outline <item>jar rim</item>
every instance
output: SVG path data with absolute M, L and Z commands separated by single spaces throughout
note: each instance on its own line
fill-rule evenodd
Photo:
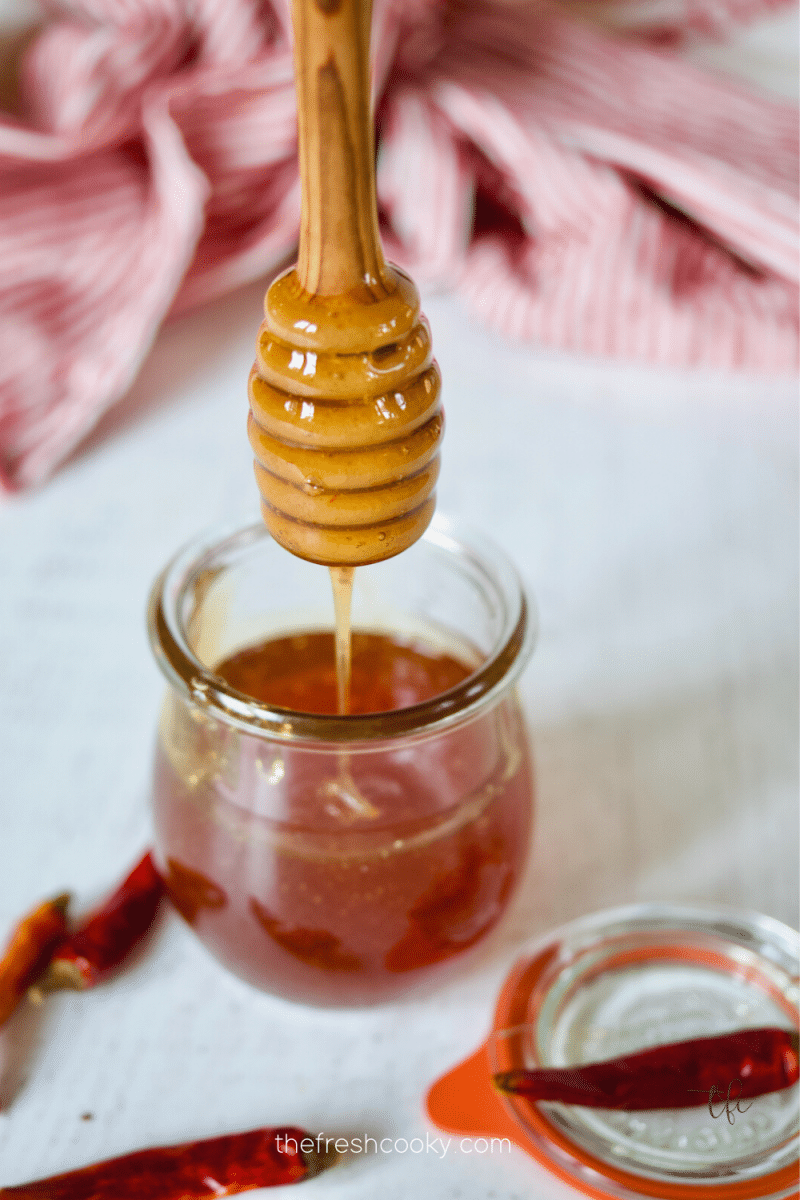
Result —
M 152 585 L 146 620 L 153 654 L 168 683 L 211 716 L 255 736 L 304 743 L 382 743 L 400 737 L 408 741 L 472 719 L 515 683 L 533 652 L 537 631 L 536 610 L 512 561 L 494 542 L 438 512 L 421 540 L 443 552 L 466 560 L 503 603 L 503 621 L 495 642 L 483 662 L 460 684 L 430 699 L 405 708 L 374 714 L 312 714 L 270 705 L 238 691 L 195 657 L 181 619 L 182 602 L 192 581 L 201 570 L 209 570 L 225 548 L 241 547 L 272 540 L 263 522 L 213 528 L 185 545 L 167 564 Z

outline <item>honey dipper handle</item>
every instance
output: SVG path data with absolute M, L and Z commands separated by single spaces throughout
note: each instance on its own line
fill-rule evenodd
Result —
M 298 275 L 303 288 L 313 295 L 340 295 L 365 286 L 377 298 L 389 290 L 378 232 L 375 191 L 374 140 L 370 98 L 369 59 L 371 0 L 293 0 L 293 12 L 302 204 Z

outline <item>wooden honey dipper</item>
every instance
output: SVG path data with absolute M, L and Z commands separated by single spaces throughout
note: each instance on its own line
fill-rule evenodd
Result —
M 249 384 L 250 413 L 248 427 L 265 522 L 274 539 L 298 556 L 327 566 L 355 566 L 391 558 L 422 536 L 433 514 L 443 422 L 438 368 L 432 358 L 429 326 L 420 314 L 418 290 L 407 274 L 385 262 L 378 233 L 369 73 L 371 0 L 293 0 L 302 207 L 299 262 L 270 285 Z

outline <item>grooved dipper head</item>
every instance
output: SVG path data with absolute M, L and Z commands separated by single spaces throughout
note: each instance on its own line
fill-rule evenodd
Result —
M 293 268 L 270 286 L 265 303 L 266 318 L 259 331 L 256 360 L 249 380 L 250 415 L 248 425 L 264 519 L 273 537 L 294 555 L 325 565 L 361 565 L 389 558 L 407 548 L 423 534 L 433 516 L 443 422 L 438 368 L 431 354 L 430 330 L 420 313 L 418 292 L 410 278 L 397 268 L 386 265 L 384 277 L 388 285 L 339 296 L 312 296 L 303 289 Z

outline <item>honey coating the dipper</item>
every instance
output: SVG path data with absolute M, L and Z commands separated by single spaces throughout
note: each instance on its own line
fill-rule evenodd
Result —
M 302 200 L 299 262 L 269 287 L 249 388 L 249 431 L 265 523 L 274 539 L 297 556 L 328 566 L 356 566 L 391 558 L 422 536 L 433 515 L 443 421 L 438 368 L 432 357 L 430 330 L 420 312 L 418 290 L 405 272 L 384 262 L 378 234 L 368 64 L 370 6 L 362 0 L 295 0 L 293 10 Z
M 295 270 L 281 277 L 269 290 L 249 388 L 250 405 L 249 434 L 254 453 L 264 518 L 272 536 L 293 553 L 319 563 L 358 565 L 391 557 L 408 547 L 423 533 L 433 514 L 443 420 L 438 369 L 431 355 L 431 337 L 412 281 L 397 269 L 386 268 L 395 283 L 395 291 L 372 306 L 354 302 L 348 297 L 321 299 L 303 295 Z

